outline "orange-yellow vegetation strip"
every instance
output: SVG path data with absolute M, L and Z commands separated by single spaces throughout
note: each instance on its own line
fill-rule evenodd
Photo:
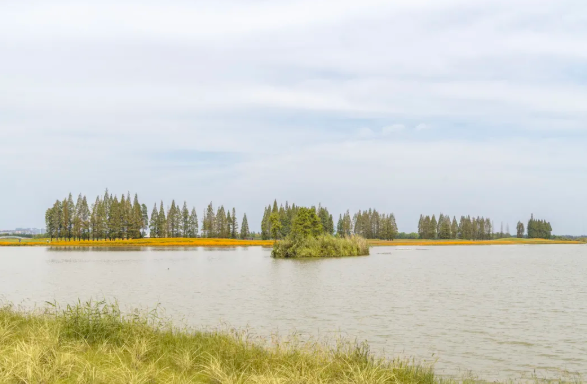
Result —
M 28 246 L 83 247 L 227 247 L 250 246 L 260 246 L 271 247 L 275 243 L 271 240 L 246 240 L 209 238 L 149 238 L 147 239 L 139 239 L 106 241 L 102 240 L 92 241 L 48 241 L 48 239 L 38 239 L 18 241 L 0 241 L 0 246 Z M 423 240 L 401 239 L 396 241 L 369 240 L 369 244 L 373 246 L 444 246 L 467 245 L 499 245 L 534 244 L 585 244 L 584 242 L 574 241 L 534 239 L 511 239 L 489 240 Z
M 444 246 L 467 245 L 520 245 L 527 244 L 525 245 L 538 244 L 585 244 L 585 243 L 577 241 L 552 240 L 538 239 L 510 239 L 488 240 L 407 240 L 403 239 L 394 241 L 372 240 L 369 241 L 370 245 L 375 246 Z
M 229 239 L 187 238 L 164 238 L 160 239 L 142 239 L 120 240 L 108 241 L 110 240 L 84 241 L 47 241 L 47 239 L 42 239 L 30 241 L 16 242 L 0 242 L 0 246 L 34 246 L 77 247 L 227 247 L 250 246 L 272 246 L 274 242 L 265 240 L 245 240 Z

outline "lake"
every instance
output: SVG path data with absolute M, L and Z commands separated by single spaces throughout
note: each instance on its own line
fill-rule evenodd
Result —
M 339 335 L 369 342 L 374 352 L 391 356 L 408 356 L 420 361 L 435 361 L 438 374 L 463 375 L 468 369 L 481 378 L 489 380 L 528 377 L 536 370 L 537 376 L 558 377 L 568 372 L 587 375 L 587 246 L 579 245 L 418 247 L 410 248 L 375 247 L 369 257 L 311 260 L 273 260 L 269 249 L 256 247 L 224 249 L 100 249 L 0 248 L 0 299 L 28 307 L 43 306 L 45 301 L 56 301 L 62 304 L 93 298 L 116 298 L 123 308 L 153 308 L 159 303 L 168 315 L 197 327 L 215 327 L 225 323 L 238 328 L 248 327 L 258 335 L 298 333 L 320 337 Z

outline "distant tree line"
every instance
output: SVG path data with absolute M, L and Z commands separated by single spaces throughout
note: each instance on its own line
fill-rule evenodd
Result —
M 98 196 L 95 201 L 90 207 L 85 196 L 79 195 L 75 204 L 71 194 L 63 200 L 58 200 L 46 211 L 45 218 L 47 235 L 51 238 L 73 240 L 97 240 L 132 239 L 144 237 L 149 233 L 151 237 L 179 237 L 192 238 L 199 237 L 199 226 L 197 214 L 195 208 L 189 210 L 186 201 L 181 208 L 173 199 L 170 207 L 166 210 L 162 201 L 158 209 L 156 203 L 149 219 L 146 205 L 139 202 L 137 194 L 131 201 L 130 193 L 121 196 L 120 201 L 116 195 L 110 195 L 107 189 L 103 197 Z M 230 213 L 221 206 L 215 214 L 211 202 L 204 214 L 202 225 L 202 237 L 241 238 L 248 238 L 250 234 L 247 218 L 245 213 L 239 232 L 235 208 Z
M 263 239 L 283 239 L 291 233 L 293 223 L 301 208 L 293 204 L 278 205 L 276 200 L 265 208 L 261 224 L 261 234 L 256 234 L 250 231 L 246 213 L 239 226 L 235 208 L 227 209 L 222 206 L 215 210 L 211 202 L 202 214 L 201 227 L 195 207 L 190 210 L 185 201 L 181 207 L 173 200 L 168 208 L 161 202 L 159 207 L 155 203 L 150 218 L 145 204 L 141 204 L 136 193 L 132 199 L 130 194 L 118 196 L 112 195 L 106 190 L 104 196 L 98 196 L 93 204 L 89 204 L 85 196 L 79 195 L 75 203 L 71 193 L 66 199 L 56 201 L 45 213 L 46 231 L 49 238 L 86 240 L 117 239 L 132 239 L 148 236 L 160 238 L 173 237 L 193 238 L 197 237 L 216 238 L 248 238 L 252 236 L 259 236 Z M 399 233 L 394 214 L 379 213 L 376 209 L 360 210 L 352 216 L 348 210 L 339 216 L 335 227 L 332 215 L 326 207 L 320 206 L 308 208 L 314 211 L 320 226 L 321 233 L 343 237 L 358 235 L 367 239 L 393 240 L 399 238 L 488 240 L 494 238 L 492 222 L 489 218 L 480 217 L 462 216 L 458 222 L 456 218 L 441 213 L 438 218 L 420 215 L 417 233 Z M 543 238 L 548 239 L 552 237 L 552 228 L 550 223 L 544 220 L 536 220 L 532 215 L 525 229 L 523 222 L 518 222 L 515 233 L 519 239 L 523 237 L 527 228 L 527 238 Z M 495 236 L 504 237 L 503 227 Z
M 97 197 L 96 202 L 90 207 L 85 196 L 79 195 L 75 204 L 71 193 L 63 201 L 57 200 L 52 207 L 47 210 L 45 216 L 47 235 L 52 238 L 87 240 L 107 239 L 123 239 L 138 238 L 143 236 L 147 227 L 146 206 L 140 204 L 137 195 L 131 200 L 130 194 L 121 196 L 120 200 L 115 196 L 109 195 L 107 190 L 104 198 Z
M 348 237 L 354 234 L 369 239 L 376 239 L 393 240 L 396 236 L 398 232 L 397 225 L 393 214 L 388 215 L 379 213 L 373 209 L 358 212 L 351 217 L 350 211 L 340 215 L 335 228 L 333 217 L 325 206 L 318 205 L 318 207 L 311 207 L 315 212 L 321 225 L 322 233 L 332 235 L 336 234 L 342 237 Z M 261 233 L 262 239 L 282 239 L 286 237 L 291 233 L 293 221 L 299 212 L 300 208 L 294 204 L 291 205 L 287 202 L 283 205 L 278 206 L 276 199 L 272 205 L 268 205 L 265 209 L 261 224 Z
M 425 216 L 421 215 L 418 224 L 418 234 L 421 239 L 454 239 L 477 240 L 488 240 L 492 238 L 492 226 L 490 218 L 462 216 L 458 224 L 455 216 L 451 221 L 450 216 L 441 213 L 437 221 L 435 215 L 429 216 Z
M 263 240 L 274 239 L 282 239 L 288 236 L 291 232 L 293 223 L 301 208 L 293 204 L 291 205 L 287 202 L 283 205 L 278 206 L 276 199 L 273 204 L 268 205 L 265 209 L 261 223 L 261 237 Z M 333 218 L 326 208 L 319 205 L 318 208 L 312 207 L 316 214 L 321 225 L 321 231 L 325 234 L 334 234 L 334 229 Z
M 376 209 L 367 209 L 369 210 L 359 211 L 353 216 L 353 226 L 347 234 L 353 233 L 368 239 L 394 240 L 397 236 L 398 230 L 394 214 L 380 214 Z M 348 212 L 344 215 L 348 216 Z
M 540 220 L 534 219 L 533 213 L 527 225 L 527 232 L 528 238 L 537 238 L 550 239 L 552 236 L 552 228 L 550 223 L 544 220 Z

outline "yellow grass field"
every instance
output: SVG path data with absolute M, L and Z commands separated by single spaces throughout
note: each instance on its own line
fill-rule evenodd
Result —
M 260 240 L 213 239 L 203 238 L 144 238 L 142 239 L 121 240 L 107 241 L 102 240 L 94 241 L 49 241 L 49 239 L 23 239 L 20 243 L 14 239 L 0 239 L 0 246 L 41 246 L 64 247 L 228 247 L 251 246 L 272 246 L 274 241 Z
M 394 241 L 372 240 L 369 241 L 372 246 L 436 246 L 481 245 L 528 245 L 551 244 L 585 244 L 584 242 L 576 241 L 551 240 L 539 239 L 532 239 L 505 238 L 497 240 L 433 240 L 411 239 L 399 239 Z
M 0 239 L 0 246 L 41 246 L 64 247 L 231 247 L 256 246 L 273 247 L 274 241 L 270 240 L 249 240 L 194 238 L 146 238 L 144 239 L 121 240 L 107 241 L 102 240 L 96 241 L 50 241 L 47 239 L 24 239 L 19 243 L 17 239 Z M 585 244 L 584 242 L 555 240 L 504 238 L 506 239 L 477 241 L 475 240 L 422 240 L 404 239 L 392 241 L 374 240 L 369 240 L 370 246 L 444 246 L 475 245 L 519 245 L 524 244 L 528 245 L 545 244 Z

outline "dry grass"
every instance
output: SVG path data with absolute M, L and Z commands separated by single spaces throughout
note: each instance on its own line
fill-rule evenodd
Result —
M 276 341 L 263 345 L 248 338 L 246 334 L 232 331 L 202 332 L 175 328 L 159 320 L 155 314 L 124 316 L 115 305 L 88 302 L 61 310 L 56 308 L 34 314 L 18 311 L 9 306 L 0 309 L 0 383 L 181 383 L 288 384 L 335 384 L 400 383 L 429 384 L 447 382 L 436 377 L 430 367 L 424 367 L 402 360 L 387 360 L 374 357 L 366 345 L 341 341 L 330 343 L 287 343 Z

